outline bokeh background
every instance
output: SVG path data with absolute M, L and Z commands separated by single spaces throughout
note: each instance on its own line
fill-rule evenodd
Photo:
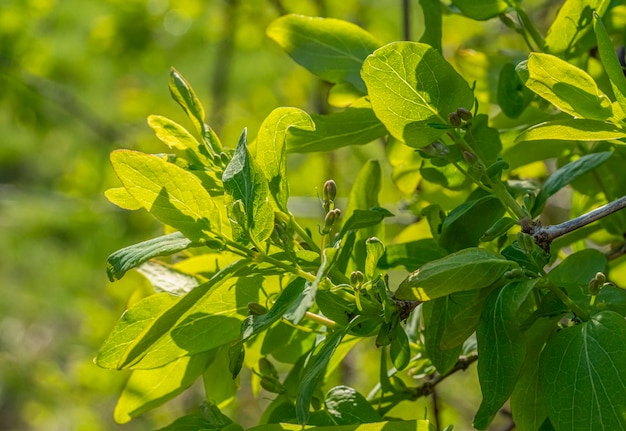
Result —
M 196 399 L 181 398 L 123 426 L 113 423 L 112 411 L 127 374 L 99 369 L 91 360 L 124 308 L 134 289 L 146 282 L 134 273 L 111 285 L 105 275 L 105 258 L 115 250 L 160 234 L 160 227 L 147 213 L 122 211 L 106 201 L 103 191 L 118 184 L 108 162 L 108 153 L 117 148 L 133 148 L 148 152 L 167 152 L 145 123 L 149 113 L 167 116 L 187 126 L 184 114 L 170 98 L 167 86 L 170 67 L 175 66 L 191 83 L 205 105 L 207 121 L 231 147 L 245 126 L 253 137 L 263 118 L 277 106 L 296 106 L 312 112 L 326 112 L 326 85 L 292 62 L 265 34 L 266 26 L 284 13 L 336 17 L 358 23 L 384 43 L 404 38 L 402 0 L 96 0 L 0 0 L 0 430 L 141 430 L 159 428 L 198 403 Z M 448 15 L 444 32 L 446 56 L 470 78 L 503 48 L 524 50 L 523 42 L 496 20 L 483 24 Z M 326 178 L 336 179 L 340 195 L 345 197 L 361 163 L 368 158 L 385 158 L 381 143 L 343 150 L 331 154 L 290 157 L 291 193 L 313 199 Z M 456 429 L 466 429 L 479 402 L 475 377 L 470 371 L 453 385 L 442 385 L 442 405 L 447 423 L 457 423 Z M 412 39 L 419 39 L 423 20 L 417 1 L 412 1 L 409 15 Z M 352 379 L 367 385 L 368 361 L 353 357 Z M 420 417 L 430 400 L 404 408 L 412 417 Z M 240 401 L 234 414 L 252 422 L 246 401 Z M 403 198 L 386 179 L 386 201 Z M 541 17 L 552 16 L 557 3 L 534 13 L 541 27 Z M 478 88 L 482 95 L 489 99 L 490 88 Z M 537 2 L 527 1 L 530 11 Z

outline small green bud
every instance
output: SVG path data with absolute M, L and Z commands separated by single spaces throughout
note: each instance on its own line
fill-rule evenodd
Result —
M 606 276 L 602 272 L 598 272 L 595 277 L 596 281 L 597 279 L 599 283 L 603 285 L 604 284 L 606 283 Z
M 260 358 L 258 364 L 261 375 L 266 376 L 272 377 L 276 379 L 278 379 L 279 375 L 276 369 L 272 363 L 267 359 L 267 358 L 264 357 Z
M 341 210 L 337 209 L 333 209 L 327 213 L 324 221 L 324 225 L 320 233 L 323 235 L 328 234 L 331 230 L 336 221 L 338 220 L 341 214 Z
M 606 283 L 606 277 L 603 273 L 599 272 L 598 272 L 594 278 L 589 282 L 588 287 L 589 291 L 592 296 L 597 296 L 602 288 Z
M 456 112 L 453 112 L 449 114 L 449 123 L 454 127 L 459 127 L 462 125 L 462 121 L 460 117 Z
M 365 277 L 364 279 L 364 274 L 360 271 L 353 271 L 350 276 L 350 280 L 352 285 L 355 286 L 359 286 L 363 284 Z
M 467 109 L 462 107 L 458 107 L 456 112 L 459 117 L 463 120 L 467 122 L 471 121 L 473 117 L 473 114 Z
M 501 21 L 504 25 L 510 29 L 517 31 L 518 27 L 511 17 L 506 14 L 500 14 L 499 17 Z
M 326 202 L 334 202 L 336 195 L 337 191 L 337 187 L 335 181 L 333 180 L 329 180 L 325 182 L 323 189 L 323 201 Z
M 250 302 L 247 304 L 248 308 L 248 314 L 250 315 L 257 316 L 266 314 L 268 312 L 267 308 L 260 304 L 255 302 Z

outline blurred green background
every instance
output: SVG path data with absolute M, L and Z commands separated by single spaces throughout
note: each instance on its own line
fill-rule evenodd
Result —
M 182 398 L 123 426 L 113 423 L 112 411 L 127 374 L 98 369 L 91 359 L 123 310 L 134 289 L 145 282 L 135 273 L 114 284 L 108 283 L 105 272 L 106 257 L 115 250 L 160 234 L 160 226 L 145 213 L 122 211 L 106 201 L 102 191 L 118 184 L 108 163 L 108 153 L 117 148 L 134 148 L 151 153 L 168 151 L 153 136 L 144 119 L 150 114 L 164 115 L 188 126 L 183 113 L 170 98 L 167 86 L 170 67 L 174 66 L 192 83 L 207 112 L 207 121 L 231 147 L 245 126 L 253 137 L 263 118 L 277 106 L 295 106 L 313 112 L 324 112 L 326 86 L 294 63 L 264 35 L 266 26 L 285 12 L 335 17 L 358 23 L 384 43 L 403 38 L 402 1 L 244 0 L 1 0 L 0 5 L 0 245 L 0 430 L 141 430 L 163 426 L 198 401 Z M 334 177 L 344 198 L 362 162 L 368 158 L 385 158 L 380 142 L 327 155 L 291 156 L 290 162 L 292 193 L 313 199 L 326 178 Z M 445 54 L 466 65 L 462 73 L 470 76 L 484 69 L 473 69 L 472 62 L 486 61 L 484 54 L 457 48 L 483 47 L 506 29 L 498 22 L 478 23 L 457 17 L 446 17 Z M 480 401 L 477 392 L 471 398 L 449 384 L 447 402 L 455 406 L 445 417 L 463 430 Z M 411 2 L 412 38 L 419 39 L 422 16 L 416 2 Z M 510 49 L 525 49 L 510 31 L 505 40 Z M 414 417 L 422 415 L 426 402 L 405 407 Z M 463 389 L 478 385 L 470 373 L 462 378 Z M 389 200 L 403 198 L 385 179 Z M 496 55 L 499 46 L 490 45 L 488 55 Z M 355 359 L 357 371 L 369 366 Z M 238 403 L 245 421 L 246 404 Z M 477 89 L 488 97 L 492 88 Z

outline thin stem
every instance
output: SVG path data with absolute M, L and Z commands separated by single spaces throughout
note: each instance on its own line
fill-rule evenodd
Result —
M 543 37 L 539 33 L 526 13 L 521 7 L 517 7 L 516 12 L 522 23 L 524 30 L 530 35 L 537 47 L 539 51 L 544 51 L 545 43 Z
M 327 327 L 333 329 L 334 329 L 340 326 L 334 321 L 323 316 L 307 311 L 304 316 L 306 318 L 319 324 Z
M 311 249 L 311 250 L 315 252 L 320 253 L 321 250 L 308 234 L 305 229 L 300 226 L 293 215 L 289 213 L 289 221 L 294 230 Z
M 575 315 L 579 317 L 584 321 L 588 321 L 590 318 L 589 314 L 572 301 L 570 297 L 562 290 L 558 287 L 550 283 L 547 285 L 548 289 L 558 297 Z
M 403 38 L 407 41 L 411 40 L 411 30 L 410 23 L 411 19 L 410 8 L 410 0 L 402 0 L 402 10 L 403 32 Z

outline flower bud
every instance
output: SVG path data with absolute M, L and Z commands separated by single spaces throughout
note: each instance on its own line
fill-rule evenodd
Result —
M 462 107 L 458 107 L 456 112 L 459 117 L 463 120 L 468 122 L 468 121 L 472 121 L 473 115 L 468 109 Z
M 336 195 L 337 191 L 337 187 L 335 182 L 333 181 L 335 180 L 329 180 L 325 182 L 323 189 L 323 198 L 324 202 L 334 202 Z
M 327 213 L 324 221 L 324 225 L 320 233 L 323 235 L 328 234 L 331 230 L 335 222 L 337 221 L 341 214 L 341 210 L 337 209 L 333 209 Z
M 360 271 L 353 271 L 350 276 L 350 280 L 352 285 L 355 286 L 360 286 L 364 281 L 364 274 Z
M 453 112 L 449 114 L 449 120 L 450 124 L 454 127 L 459 127 L 462 125 L 462 121 L 460 117 L 456 112 Z

